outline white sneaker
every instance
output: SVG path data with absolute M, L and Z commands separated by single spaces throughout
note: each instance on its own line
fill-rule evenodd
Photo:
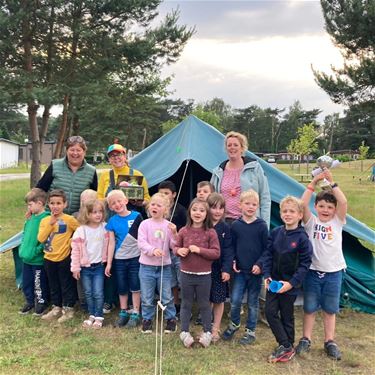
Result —
M 53 306 L 53 307 L 48 313 L 41 316 L 41 320 L 42 319 L 46 321 L 49 321 L 60 317 L 62 313 L 62 308 L 58 306 Z
M 180 334 L 180 338 L 186 348 L 190 348 L 194 342 L 194 340 L 190 333 L 191 332 L 182 331 Z
M 199 343 L 203 346 L 201 347 L 207 348 L 210 344 L 212 340 L 212 336 L 211 332 L 207 332 L 209 331 L 202 333 L 199 339 Z

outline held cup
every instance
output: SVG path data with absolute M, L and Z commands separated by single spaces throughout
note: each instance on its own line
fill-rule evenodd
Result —
M 269 285 L 269 291 L 274 292 L 272 293 L 276 293 L 283 287 L 283 283 L 279 281 L 273 280 L 272 280 Z

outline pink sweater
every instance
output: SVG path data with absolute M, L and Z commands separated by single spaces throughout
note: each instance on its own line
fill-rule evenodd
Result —
M 174 244 L 173 235 L 169 227 L 170 222 L 165 219 L 161 221 L 157 221 L 151 218 L 142 221 L 138 229 L 138 247 L 141 253 L 139 261 L 143 265 L 161 266 L 162 264 L 167 265 L 171 264 L 170 249 Z M 156 248 L 164 250 L 164 257 L 158 257 L 154 256 L 153 252 Z
M 77 272 L 81 270 L 81 267 L 90 267 L 90 264 L 87 251 L 86 244 L 86 240 L 84 232 L 83 225 L 77 229 L 72 238 L 71 247 L 72 247 L 71 256 L 71 272 Z M 103 239 L 102 256 L 102 263 L 107 261 L 109 238 L 109 232 L 105 231 Z M 105 224 L 101 224 L 104 226 Z
M 220 246 L 216 231 L 212 228 L 208 230 L 201 228 L 185 227 L 179 231 L 176 243 L 172 251 L 177 255 L 178 248 L 187 248 L 191 245 L 197 245 L 200 249 L 200 254 L 189 252 L 186 257 L 181 257 L 181 271 L 192 273 L 211 272 L 211 266 L 212 262 L 220 257 Z

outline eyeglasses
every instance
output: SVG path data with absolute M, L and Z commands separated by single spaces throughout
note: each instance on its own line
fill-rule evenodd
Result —
M 112 153 L 107 157 L 112 158 L 120 157 L 126 154 L 123 153 Z
M 76 143 L 85 144 L 85 141 L 83 137 L 79 136 L 72 136 L 68 138 L 66 142 L 68 144 L 74 144 Z

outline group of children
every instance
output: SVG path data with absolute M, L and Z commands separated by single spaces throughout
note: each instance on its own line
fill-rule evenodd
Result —
M 268 359 L 272 362 L 285 362 L 310 349 L 312 333 L 316 311 L 322 307 L 325 333 L 324 348 L 329 357 L 338 360 L 341 354 L 334 340 L 335 315 L 338 311 L 342 272 L 345 267 L 341 246 L 341 235 L 347 208 L 345 196 L 333 180 L 330 170 L 326 170 L 311 181 L 301 199 L 289 196 L 280 201 L 280 215 L 284 224 L 269 233 L 267 223 L 255 215 L 259 206 L 259 195 L 253 190 L 242 192 L 240 198 L 241 218 L 230 223 L 225 223 L 225 202 L 222 195 L 214 192 L 211 184 L 205 181 L 198 184 L 196 198 L 190 203 L 187 213 L 183 206 L 175 204 L 176 188 L 171 181 L 161 182 L 158 193 L 152 196 L 147 208 L 148 218 L 144 220 L 139 212 L 127 210 L 128 199 L 122 190 L 112 190 L 106 198 L 107 208 L 114 213 L 105 224 L 106 211 L 105 204 L 93 195 L 86 200 L 87 192 L 82 193 L 80 210 L 76 218 L 62 213 L 67 203 L 65 193 L 54 189 L 48 196 L 49 215 L 44 209 L 47 197 L 43 191 L 33 188 L 26 196 L 30 216 L 25 225 L 20 255 L 24 262 L 23 286 L 26 302 L 20 313 L 28 313 L 33 309 L 44 320 L 57 319 L 60 323 L 72 318 L 77 297 L 75 279 L 81 282 L 89 316 L 83 323 L 84 327 L 100 328 L 103 324 L 104 286 L 105 278 L 115 277 L 117 285 L 120 311 L 115 326 L 131 328 L 141 324 L 142 333 L 151 333 L 156 309 L 155 302 L 159 293 L 166 321 L 165 333 L 176 332 L 177 313 L 181 323 L 180 339 L 185 347 L 191 347 L 195 341 L 189 330 L 194 298 L 198 304 L 203 330 L 197 341 L 205 348 L 213 342 L 232 339 L 240 327 L 240 316 L 242 300 L 246 293 L 248 310 L 245 330 L 239 342 L 244 345 L 255 342 L 259 302 L 263 277 L 267 286 L 265 314 L 278 346 Z M 302 284 L 304 295 L 304 316 L 303 337 L 294 349 L 294 311 L 293 306 Z M 316 217 L 309 211 L 309 204 L 316 185 L 324 177 L 331 183 L 331 190 L 318 193 L 315 200 Z M 231 296 L 230 324 L 220 336 L 220 326 L 229 289 Z M 48 300 L 53 308 L 46 314 Z M 179 289 L 181 293 L 181 307 L 179 303 Z

